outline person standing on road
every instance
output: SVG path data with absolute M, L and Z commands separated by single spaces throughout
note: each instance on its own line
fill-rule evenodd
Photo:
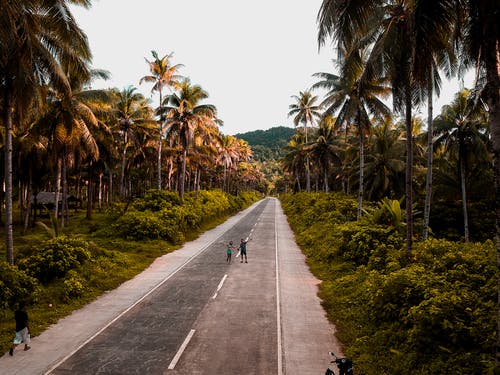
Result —
M 19 306 L 14 315 L 16 323 L 16 334 L 12 345 L 9 351 L 9 355 L 13 356 L 14 351 L 15 347 L 23 343 L 25 344 L 24 349 L 26 351 L 30 349 L 30 338 L 28 320 L 28 314 L 24 309 L 25 305 L 24 302 L 20 302 Z
M 230 240 L 227 246 L 226 252 L 227 256 L 226 260 L 229 265 L 231 262 L 232 252 L 234 249 L 233 242 L 231 241 Z
M 246 247 L 249 240 L 247 238 L 246 242 L 244 239 L 241 239 L 241 241 L 239 247 L 241 258 L 240 264 L 241 263 L 243 263 L 243 257 L 245 261 L 245 263 L 249 263 L 247 261 L 247 247 Z

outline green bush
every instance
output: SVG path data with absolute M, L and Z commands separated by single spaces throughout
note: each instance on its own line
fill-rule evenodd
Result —
M 385 224 L 374 225 L 373 217 L 356 221 L 342 222 L 339 218 L 346 216 L 336 210 L 340 207 L 356 207 L 347 203 L 349 199 L 338 195 L 313 193 L 307 196 L 300 194 L 285 196 L 282 202 L 299 244 L 306 255 L 308 263 L 317 276 L 323 279 L 320 289 L 320 296 L 329 317 L 337 326 L 337 335 L 344 345 L 344 353 L 355 358 L 357 374 L 400 374 L 405 375 L 442 374 L 491 374 L 495 363 L 494 350 L 496 341 L 498 272 L 496 265 L 496 248 L 492 240 L 481 243 L 466 243 L 438 240 L 415 242 L 411 262 L 406 255 L 405 240 L 390 220 Z M 338 198 L 343 204 L 331 203 Z
M 19 270 L 17 266 L 10 265 L 6 262 L 0 260 L 0 310 L 14 308 L 19 301 L 32 302 L 36 300 L 38 295 L 40 292 L 40 287 L 38 281 L 34 278 L 28 275 L 25 271 Z
M 32 255 L 19 261 L 19 268 L 26 271 L 29 274 L 35 277 L 43 283 L 46 283 L 56 278 L 64 277 L 68 271 L 79 266 L 91 258 L 91 253 L 89 250 L 89 243 L 79 239 L 60 236 L 43 242 L 40 246 L 32 249 Z
M 69 300 L 73 298 L 77 298 L 81 297 L 84 293 L 86 289 L 85 285 L 86 281 L 74 270 L 70 270 L 67 275 L 63 282 L 64 286 L 64 291 L 65 297 Z
M 372 225 L 368 226 L 362 222 L 351 222 L 336 227 L 341 239 L 339 246 L 339 254 L 345 259 L 353 262 L 358 265 L 366 265 L 372 256 L 380 256 L 386 248 L 388 246 L 392 248 L 400 249 L 404 242 L 398 232 L 393 227 L 386 227 L 379 225 Z
M 150 211 L 140 212 L 142 211 L 129 211 L 115 222 L 112 227 L 116 233 L 125 238 L 131 240 L 157 239 L 162 237 L 165 232 L 165 227 L 166 223 L 162 223 L 158 216 Z
M 172 191 L 162 190 L 158 190 L 154 189 L 148 191 L 146 195 L 143 198 L 135 200 L 133 204 L 133 209 L 140 211 L 150 211 L 154 212 L 163 210 L 169 208 L 173 206 L 179 206 L 181 203 L 178 193 Z

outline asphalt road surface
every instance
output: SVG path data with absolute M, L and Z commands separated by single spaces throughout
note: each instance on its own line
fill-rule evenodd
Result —
M 50 328 L 32 342 L 32 351 L 17 350 L 14 357 L 0 357 L 0 374 L 52 374 L 56 375 L 103 374 L 214 374 L 323 374 L 328 364 L 327 351 L 333 350 L 340 354 L 340 348 L 334 337 L 334 327 L 327 322 L 316 294 L 318 281 L 308 271 L 303 255 L 297 247 L 277 199 L 267 198 L 232 218 L 227 222 L 180 249 L 159 259 L 141 275 Z M 248 263 L 242 262 L 236 251 L 230 264 L 226 263 L 226 244 L 231 240 L 237 247 L 241 238 L 248 239 Z

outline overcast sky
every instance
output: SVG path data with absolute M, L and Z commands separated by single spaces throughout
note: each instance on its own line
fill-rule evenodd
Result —
M 151 84 L 145 83 L 139 85 L 140 78 L 150 73 L 145 58 L 152 59 L 151 51 L 156 50 L 161 57 L 173 52 L 172 64 L 184 64 L 179 73 L 189 78 L 209 93 L 209 99 L 205 102 L 215 105 L 224 124 L 220 130 L 225 134 L 234 134 L 280 126 L 294 127 L 291 119 L 287 117 L 289 105 L 293 103 L 291 96 L 309 88 L 315 81 L 311 74 L 318 72 L 333 72 L 334 53 L 328 45 L 318 52 L 316 19 L 322 0 L 182 0 L 178 1 L 158 0 L 95 0 L 91 9 L 72 8 L 77 21 L 88 37 L 93 56 L 93 67 L 110 71 L 113 78 L 104 82 L 95 82 L 94 87 L 99 88 L 115 87 L 122 89 L 130 85 L 136 86 L 141 93 L 152 98 L 154 107 L 158 105 L 158 95 L 151 93 Z M 458 88 L 457 83 L 447 86 L 435 107 L 435 112 L 451 99 Z

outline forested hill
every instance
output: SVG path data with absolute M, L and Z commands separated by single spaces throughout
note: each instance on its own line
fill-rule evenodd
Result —
M 247 141 L 251 147 L 254 153 L 254 159 L 258 161 L 264 161 L 272 159 L 276 160 L 283 156 L 281 149 L 288 144 L 291 138 L 295 133 L 295 129 L 282 126 L 274 127 L 267 130 L 257 130 L 249 132 L 236 134 L 235 137 Z

